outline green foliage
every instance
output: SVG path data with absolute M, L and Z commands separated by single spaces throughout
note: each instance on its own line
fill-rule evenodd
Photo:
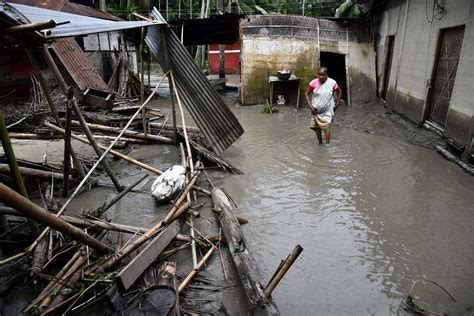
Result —
M 268 104 L 268 101 L 267 103 L 263 108 L 261 112 L 262 113 L 270 114 L 270 115 L 274 113 L 278 113 L 279 111 L 278 107 Z
M 200 18 L 202 3 L 206 3 L 206 0 L 198 0 L 158 1 L 154 2 L 149 0 L 145 1 L 137 1 L 113 0 L 107 2 L 106 11 L 123 18 L 131 18 L 131 12 L 146 14 L 153 6 L 159 9 L 164 17 L 170 20 L 181 18 L 189 19 L 191 12 L 194 19 Z M 243 14 L 265 14 L 272 13 L 296 15 L 303 15 L 303 0 L 224 0 L 223 7 L 224 12 Z M 346 1 L 343 0 L 304 0 L 304 16 L 316 16 L 333 17 L 337 8 Z M 217 0 L 210 0 L 209 14 L 213 15 L 217 12 L 216 8 Z M 168 11 L 165 3 L 168 2 Z

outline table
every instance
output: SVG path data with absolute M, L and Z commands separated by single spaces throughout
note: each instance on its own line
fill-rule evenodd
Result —
M 276 83 L 280 84 L 281 83 L 285 84 L 297 82 L 297 93 L 296 108 L 299 108 L 300 91 L 300 87 L 302 78 L 296 77 L 291 78 L 287 80 L 281 80 L 276 76 L 269 76 L 268 78 L 268 82 L 270 85 L 270 105 L 273 105 L 273 96 L 274 84 Z

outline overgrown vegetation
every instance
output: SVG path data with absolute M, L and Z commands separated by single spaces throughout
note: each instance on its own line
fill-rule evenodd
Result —
M 223 9 L 224 13 L 250 14 L 264 14 L 275 13 L 282 14 L 327 17 L 334 17 L 337 8 L 345 1 L 337 0 L 276 0 L 223 0 Z M 158 8 L 163 15 L 168 20 L 172 20 L 180 18 L 200 18 L 202 7 L 209 3 L 209 14 L 212 15 L 217 12 L 217 0 L 193 0 L 189 1 L 185 0 L 171 1 L 161 0 L 163 1 L 146 1 L 114 0 L 112 1 L 107 1 L 106 8 L 107 11 L 117 16 L 128 19 L 133 19 L 132 12 L 145 14 L 154 7 Z

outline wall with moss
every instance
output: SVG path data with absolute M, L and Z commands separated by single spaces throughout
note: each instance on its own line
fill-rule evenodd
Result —
M 241 51 L 241 100 L 243 104 L 250 104 L 265 103 L 265 100 L 269 98 L 270 87 L 268 83 L 268 77 L 276 75 L 278 70 L 289 67 L 294 75 L 303 78 L 302 89 L 314 78 L 317 71 L 319 54 L 317 47 L 317 43 L 308 41 L 279 37 L 243 36 Z
M 248 104 L 264 103 L 269 97 L 270 87 L 268 83 L 268 76 L 275 75 L 277 71 L 285 67 L 289 67 L 295 75 L 303 79 L 301 85 L 300 102 L 304 102 L 304 90 L 312 79 L 316 78 L 319 62 L 320 51 L 344 54 L 346 59 L 346 67 L 351 105 L 373 101 L 376 96 L 375 71 L 375 55 L 371 43 L 362 43 L 342 41 L 320 40 L 318 45 L 318 41 L 312 38 L 308 39 L 273 36 L 249 35 L 243 35 L 241 53 L 241 104 Z

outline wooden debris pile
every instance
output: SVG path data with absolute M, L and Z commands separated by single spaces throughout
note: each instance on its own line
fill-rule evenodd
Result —
M 7 128 L 3 115 L 0 115 L 0 129 L 5 156 L 0 165 L 0 173 L 4 174 L 0 188 L 0 236 L 1 252 L 0 271 L 5 279 L 0 290 L 1 298 L 6 298 L 14 287 L 23 284 L 41 290 L 32 294 L 28 304 L 20 312 L 40 315 L 74 314 L 101 306 L 105 313 L 117 313 L 131 315 L 146 313 L 176 315 L 181 313 L 180 300 L 185 299 L 183 311 L 196 311 L 183 294 L 211 258 L 220 258 L 225 279 L 228 269 L 222 258 L 221 246 L 227 245 L 247 296 L 250 311 L 257 314 L 274 315 L 279 313 L 271 297 L 271 292 L 302 249 L 298 247 L 280 266 L 267 287 L 263 287 L 254 261 L 247 247 L 238 220 L 232 212 L 229 200 L 221 190 L 203 188 L 203 175 L 207 177 L 206 169 L 215 164 L 229 171 L 239 171 L 208 150 L 199 128 L 187 126 L 180 103 L 182 123 L 171 122 L 158 110 L 147 107 L 160 83 L 145 101 L 138 105 L 123 97 L 119 97 L 111 111 L 89 112 L 80 108 L 71 88 L 66 83 L 46 49 L 43 56 L 57 79 L 65 100 L 62 110 L 58 110 L 38 70 L 37 76 L 48 104 L 50 120 L 44 123 L 41 128 L 11 132 Z M 159 175 L 163 172 L 155 167 L 128 156 L 118 150 L 132 144 L 145 144 L 150 143 L 181 144 L 182 165 L 187 170 L 185 187 L 166 209 L 160 221 L 150 228 L 139 227 L 109 221 L 107 211 L 148 177 L 148 173 Z M 61 168 L 49 166 L 46 160 L 44 164 L 17 161 L 10 139 L 63 139 L 64 154 Z M 109 202 L 96 209 L 83 211 L 81 216 L 66 215 L 72 200 L 91 186 L 99 166 L 110 179 L 118 194 Z M 195 222 L 200 220 L 199 208 L 209 201 L 211 197 L 221 229 L 219 236 L 210 237 L 196 229 Z M 106 158 L 109 154 L 143 169 L 143 174 L 134 182 L 126 187 L 121 184 Z M 187 274 L 181 277 L 176 272 L 181 262 L 172 262 L 173 256 L 190 247 L 194 264 Z M 86 162 L 70 143 L 74 140 L 90 145 L 97 158 Z M 31 201 L 30 192 L 35 192 L 38 204 Z M 179 90 L 173 84 L 173 90 L 179 102 Z M 61 194 L 66 200 L 61 202 L 57 199 Z M 169 80 L 174 83 L 172 72 Z M 195 163 L 196 156 L 201 158 Z M 183 231 L 190 233 L 182 236 Z

